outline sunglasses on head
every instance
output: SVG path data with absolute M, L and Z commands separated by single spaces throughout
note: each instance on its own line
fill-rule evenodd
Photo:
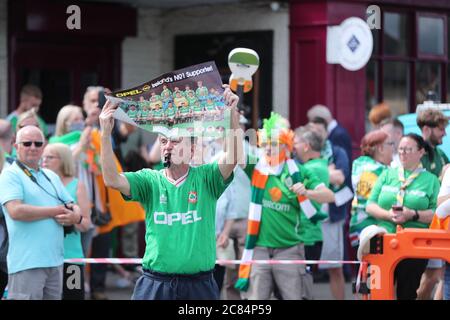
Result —
M 30 147 L 34 142 L 35 147 L 39 148 L 43 146 L 44 142 L 40 141 L 22 141 L 24 142 L 19 142 L 19 144 L 21 144 L 26 147 Z

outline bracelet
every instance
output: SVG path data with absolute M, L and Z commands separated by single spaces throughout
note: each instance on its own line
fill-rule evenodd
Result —
M 80 224 L 82 221 L 83 217 L 80 213 L 80 219 L 78 223 L 76 224 Z

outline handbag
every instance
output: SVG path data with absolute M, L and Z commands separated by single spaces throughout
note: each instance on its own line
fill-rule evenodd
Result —
M 96 207 L 96 201 L 95 182 L 95 178 L 93 174 L 92 176 L 92 192 L 93 206 L 91 212 L 91 220 L 94 225 L 99 226 L 104 226 L 108 224 L 112 219 L 112 218 L 111 214 L 109 210 L 109 197 L 107 188 L 105 187 L 106 206 L 107 210 L 106 212 L 101 211 L 101 210 Z

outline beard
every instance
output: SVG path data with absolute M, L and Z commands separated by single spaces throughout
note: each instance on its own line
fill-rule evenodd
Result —
M 434 147 L 442 144 L 442 139 L 443 139 L 442 137 L 440 138 L 435 135 L 432 132 L 431 136 L 430 134 L 429 143 Z

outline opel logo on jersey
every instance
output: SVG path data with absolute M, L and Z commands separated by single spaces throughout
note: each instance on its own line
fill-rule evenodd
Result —
M 154 223 L 157 224 L 162 224 L 170 226 L 174 225 L 175 223 L 179 223 L 183 225 L 194 223 L 203 219 L 199 216 L 196 210 L 192 211 L 189 211 L 184 213 L 176 213 L 158 212 L 154 212 Z
M 197 193 L 194 191 L 190 191 L 188 195 L 188 199 L 189 203 L 195 204 L 196 202 L 197 204 Z

